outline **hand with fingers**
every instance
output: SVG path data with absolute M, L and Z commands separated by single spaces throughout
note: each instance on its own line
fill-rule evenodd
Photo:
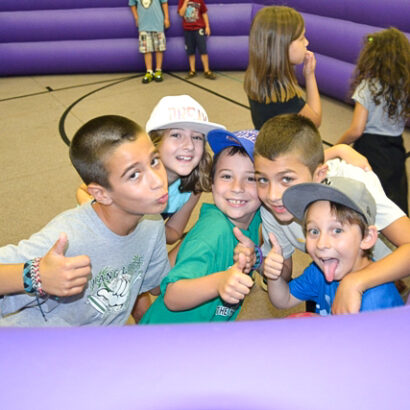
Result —
M 218 286 L 218 294 L 224 301 L 230 304 L 236 304 L 243 300 L 253 286 L 253 281 L 250 276 L 244 273 L 246 263 L 246 259 L 243 254 L 239 254 L 237 262 L 225 272 Z
M 269 232 L 269 237 L 272 247 L 268 254 L 266 256 L 264 260 L 264 265 L 263 272 L 265 276 L 269 279 L 274 280 L 278 279 L 281 275 L 283 269 L 284 259 L 282 254 L 282 250 L 276 237 L 273 233 Z
M 234 227 L 233 232 L 237 240 L 239 241 L 234 250 L 234 254 L 233 258 L 235 263 L 239 261 L 239 254 L 243 255 L 245 258 L 245 265 L 243 271 L 244 273 L 249 274 L 256 262 L 255 245 L 251 239 L 244 235 L 238 227 Z
M 68 240 L 66 234 L 62 233 L 54 245 L 45 256 L 40 260 L 39 271 L 43 290 L 48 294 L 63 297 L 70 296 L 81 293 L 86 285 L 91 274 L 91 266 L 89 257 L 85 255 L 70 257 L 65 256 Z

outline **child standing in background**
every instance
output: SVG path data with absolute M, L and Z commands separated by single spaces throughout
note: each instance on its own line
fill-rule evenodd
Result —
M 251 26 L 249 38 L 249 63 L 245 75 L 244 88 L 249 100 L 254 127 L 259 130 L 268 119 L 280 114 L 291 113 L 297 113 L 311 119 L 318 128 L 321 123 L 322 111 L 320 98 L 315 75 L 316 60 L 314 54 L 307 50 L 308 41 L 305 36 L 305 28 L 302 16 L 294 9 L 284 6 L 270 6 L 262 9 L 256 14 Z M 294 66 L 304 63 L 303 74 L 305 78 L 306 102 L 302 97 L 302 91 L 297 82 Z
M 204 71 L 205 78 L 210 79 L 216 79 L 216 75 L 209 69 L 209 60 L 207 52 L 206 36 L 210 36 L 211 34 L 206 4 L 203 0 L 179 0 L 178 7 L 178 13 L 183 19 L 183 24 L 185 43 L 185 47 L 188 57 L 190 70 L 187 76 L 187 80 L 196 76 L 195 53 L 196 49 L 198 49 L 201 59 Z
M 355 102 L 355 106 L 352 122 L 349 128 L 340 138 L 339 143 L 352 144 L 355 149 L 367 157 L 373 170 L 377 174 L 388 197 L 398 205 L 408 215 L 408 184 L 405 167 L 406 156 L 402 136 L 410 111 L 410 43 L 406 36 L 394 27 L 366 36 L 364 47 L 359 56 L 352 88 L 354 92 L 352 97 Z
M 162 69 L 163 57 L 163 53 L 166 49 L 166 40 L 164 30 L 170 27 L 170 24 L 167 0 L 129 0 L 129 5 L 135 20 L 136 25 L 139 29 L 139 51 L 144 54 L 144 58 L 146 69 L 146 73 L 141 81 L 144 83 L 150 83 L 153 79 L 157 82 L 163 81 Z M 153 54 L 155 51 L 156 67 L 155 74 L 153 71 Z

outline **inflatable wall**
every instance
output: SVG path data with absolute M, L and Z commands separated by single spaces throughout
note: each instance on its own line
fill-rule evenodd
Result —
M 1 0 L 0 5 L 0 76 L 104 72 L 142 72 L 145 68 L 142 56 L 138 51 L 138 32 L 126 0 Z M 406 0 L 331 0 L 261 0 L 257 1 L 243 0 L 207 0 L 212 32 L 208 44 L 210 56 L 214 70 L 245 70 L 248 59 L 248 33 L 253 16 L 262 6 L 274 4 L 286 4 L 300 11 L 304 15 L 310 47 L 317 55 L 317 78 L 320 92 L 344 101 L 348 92 L 350 77 L 365 34 L 393 25 L 409 34 L 410 3 Z M 164 63 L 164 70 L 187 70 L 188 66 L 183 44 L 181 20 L 177 13 L 177 0 L 169 0 L 171 27 L 166 33 L 168 46 Z

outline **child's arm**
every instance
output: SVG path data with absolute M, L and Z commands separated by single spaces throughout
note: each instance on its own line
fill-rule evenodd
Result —
M 347 131 L 341 136 L 337 143 L 340 144 L 351 144 L 355 142 L 363 133 L 365 128 L 368 116 L 368 111 L 363 105 L 356 101 L 351 124 Z
M 170 26 L 170 23 L 168 7 L 168 3 L 166 1 L 165 3 L 161 3 L 162 8 L 164 15 L 164 26 L 167 30 Z
M 189 0 L 184 0 L 180 8 L 178 8 L 178 14 L 182 17 L 184 17 L 185 13 Z
M 200 193 L 198 194 L 192 194 L 187 202 L 183 205 L 184 206 L 168 219 L 165 225 L 166 235 L 166 240 L 167 244 L 172 244 L 181 238 L 194 208 L 198 202 L 201 195 Z
M 316 61 L 315 57 L 313 53 L 308 50 L 305 56 L 303 72 L 305 78 L 306 98 L 306 103 L 302 110 L 299 113 L 299 114 L 307 117 L 312 120 L 314 124 L 318 127 L 320 126 L 322 117 L 322 111 L 319 91 L 317 85 L 315 74 Z
M 203 17 L 205 24 L 205 34 L 208 36 L 212 35 L 211 34 L 210 26 L 209 21 L 208 15 L 206 11 L 204 14 L 203 12 Z
M 138 27 L 138 17 L 137 6 L 130 6 L 132 13 L 134 17 L 136 26 Z
M 78 204 L 81 205 L 93 199 L 93 197 L 88 193 L 87 188 L 87 184 L 86 186 L 83 182 L 77 190 L 76 195 L 76 199 Z
M 325 162 L 332 159 L 339 158 L 351 165 L 357 166 L 365 171 L 370 171 L 372 170 L 367 158 L 348 145 L 344 144 L 338 144 L 329 148 L 324 151 Z
M 164 301 L 168 309 L 174 311 L 180 311 L 195 308 L 201 304 L 220 296 L 226 303 L 235 304 L 239 302 L 249 293 L 253 283 L 252 279 L 247 275 L 243 273 L 245 262 L 242 257 L 241 260 L 225 271 L 218 272 L 198 278 L 192 279 L 183 279 L 168 284 L 164 297 Z
M 356 313 L 360 310 L 362 293 L 368 289 L 388 282 L 404 278 L 410 275 L 410 219 L 404 216 L 398 219 L 381 231 L 393 244 L 399 247 L 389 255 L 369 265 L 364 269 L 347 275 L 340 283 L 332 307 L 332 313 L 337 314 Z
M 64 255 L 67 242 L 67 237 L 63 233 L 55 244 L 44 257 L 40 260 L 39 270 L 42 288 L 49 295 L 64 297 L 81 293 L 84 289 L 91 271 L 90 261 L 88 257 L 84 255 L 73 257 L 65 257 Z M 0 295 L 24 292 L 23 277 L 23 270 L 24 264 L 5 264 L 0 266 Z

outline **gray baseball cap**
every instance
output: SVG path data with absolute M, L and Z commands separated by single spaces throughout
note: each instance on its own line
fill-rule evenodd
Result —
M 369 225 L 374 225 L 376 214 L 376 204 L 374 199 L 363 182 L 349 178 L 343 177 L 329 177 L 320 183 L 303 183 L 289 187 L 284 193 L 283 198 L 283 204 L 287 210 L 300 220 L 302 220 L 306 209 L 311 203 L 322 200 L 329 201 L 343 205 L 354 210 L 364 216 Z

